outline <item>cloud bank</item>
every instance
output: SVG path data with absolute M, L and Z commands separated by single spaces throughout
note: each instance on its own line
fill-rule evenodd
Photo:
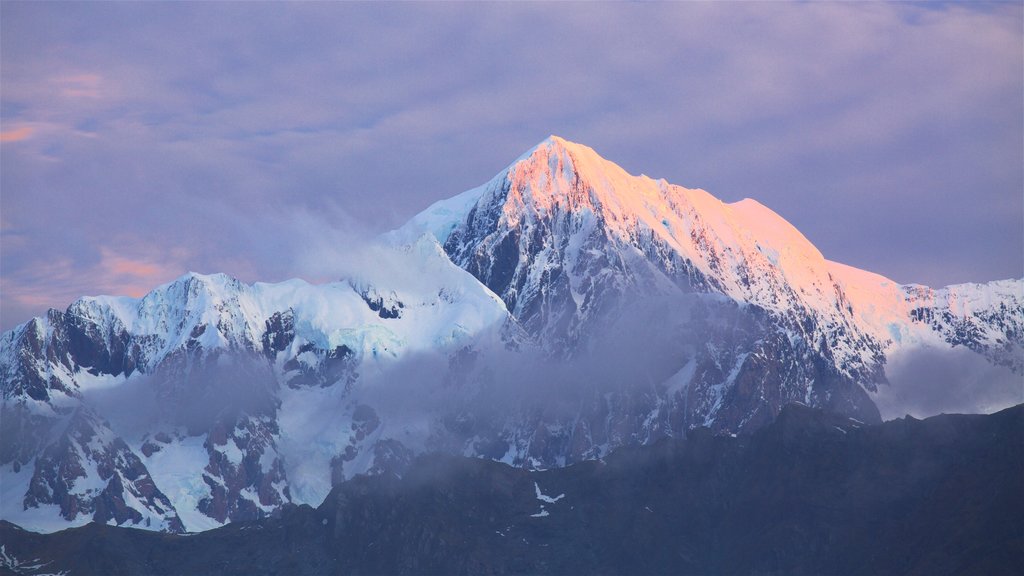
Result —
M 925 347 L 908 351 L 891 357 L 886 372 L 891 386 L 880 386 L 878 395 L 874 398 L 883 418 L 887 420 L 909 415 L 919 419 L 943 413 L 991 413 L 1024 402 L 1024 377 L 1004 367 L 993 365 L 981 356 L 965 348 L 939 349 Z

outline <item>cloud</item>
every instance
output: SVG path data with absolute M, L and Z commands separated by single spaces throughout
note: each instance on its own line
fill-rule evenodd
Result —
M 61 95 L 68 98 L 98 98 L 102 95 L 100 90 L 102 79 L 100 75 L 91 73 L 84 73 L 61 77 L 54 79 L 54 83 L 58 85 Z
M 119 251 L 107 246 L 99 247 L 99 259 L 89 264 L 79 263 L 68 257 L 61 257 L 49 262 L 15 270 L 5 270 L 0 280 L 0 291 L 3 295 L 1 316 L 4 329 L 8 329 L 49 308 L 61 309 L 82 296 L 104 294 L 140 297 L 158 285 L 170 281 L 186 272 L 187 251 L 180 248 L 145 249 L 137 243 L 130 252 Z M 8 243 L 7 234 L 3 243 Z
M 183 263 L 187 258 L 187 252 L 183 249 L 170 250 L 170 253 L 162 250 L 158 253 L 134 258 L 120 254 L 108 247 L 100 247 L 101 259 L 96 273 L 102 277 L 107 287 L 106 293 L 140 297 L 157 285 L 181 275 Z
M 888 420 L 906 415 L 923 418 L 943 413 L 991 413 L 1024 402 L 1024 377 L 1004 367 L 993 365 L 975 352 L 962 348 L 945 349 L 922 347 L 892 355 L 885 371 L 891 385 L 880 387 L 878 395 L 874 399 L 884 419 Z
M 21 126 L 12 130 L 0 132 L 0 142 L 8 143 L 25 140 L 32 136 L 34 131 L 32 127 L 28 126 Z

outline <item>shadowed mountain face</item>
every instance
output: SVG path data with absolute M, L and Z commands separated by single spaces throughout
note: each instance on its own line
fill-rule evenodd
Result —
M 502 574 L 506 573 L 709 574 L 1010 574 L 1024 562 L 1021 519 L 1024 515 L 1024 405 L 990 415 L 943 415 L 921 421 L 909 418 L 867 426 L 846 417 L 792 404 L 771 424 L 748 437 L 716 436 L 698 429 L 685 440 L 665 440 L 650 446 L 620 449 L 605 459 L 548 471 L 530 472 L 490 461 L 441 455 L 420 456 L 404 475 L 359 476 L 336 487 L 320 507 L 285 507 L 278 517 L 236 524 L 195 535 L 178 536 L 93 524 L 48 535 L 26 532 L 8 523 L 0 524 L 5 566 L 10 571 L 34 563 L 51 572 L 70 569 L 72 574 Z
M 829 261 L 787 221 L 752 199 L 727 204 L 706 193 L 627 173 L 589 148 L 551 136 L 482 186 L 435 204 L 374 244 L 341 281 L 315 286 L 299 280 L 248 285 L 221 274 L 188 274 L 139 298 L 88 296 L 0 335 L 0 471 L 6 487 L 0 496 L 0 517 L 43 532 L 97 520 L 168 532 L 199 531 L 229 523 L 269 517 L 290 504 L 320 504 L 334 484 L 364 473 L 401 472 L 418 453 L 439 452 L 491 459 L 522 468 L 551 468 L 601 458 L 620 446 L 648 445 L 703 426 L 718 434 L 749 434 L 772 422 L 784 405 L 798 401 L 874 424 L 891 415 L 994 410 L 1024 401 L 1018 381 L 1024 369 L 1024 285 L 1019 279 L 948 287 L 901 286 L 883 277 Z M 938 410 L 912 411 L 915 396 L 961 399 Z M 979 392 L 986 379 L 1000 384 Z

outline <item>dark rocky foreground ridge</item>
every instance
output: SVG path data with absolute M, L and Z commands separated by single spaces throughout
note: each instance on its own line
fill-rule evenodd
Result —
M 289 506 L 277 517 L 231 525 L 195 535 L 174 535 L 95 524 L 43 536 L 0 521 L 2 574 L 64 573 L 69 574 L 509 574 L 1010 574 L 1024 564 L 1024 404 L 990 415 L 943 415 L 919 421 L 910 417 L 873 426 L 801 405 L 790 405 L 768 426 L 745 438 L 695 431 L 685 440 L 665 440 L 650 446 L 623 448 L 605 459 L 536 473 L 485 460 L 439 455 L 420 456 L 405 475 L 360 476 L 336 487 L 321 507 Z

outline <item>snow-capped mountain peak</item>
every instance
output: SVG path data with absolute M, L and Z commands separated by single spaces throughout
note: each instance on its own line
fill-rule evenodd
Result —
M 88 296 L 0 335 L 0 377 L 3 411 L 0 448 L 0 472 L 4 479 L 0 516 L 39 530 L 96 519 L 166 530 L 196 530 L 270 514 L 288 502 L 317 504 L 335 482 L 355 474 L 396 471 L 418 451 L 443 450 L 532 467 L 551 467 L 603 456 L 615 447 L 688 434 L 694 425 L 736 435 L 767 424 L 791 401 L 827 408 L 866 422 L 880 420 L 879 399 L 886 386 L 886 363 L 893 355 L 921 347 L 967 349 L 996 364 L 1024 373 L 1024 282 L 1016 280 L 935 289 L 901 285 L 881 276 L 829 261 L 793 225 L 754 199 L 725 203 L 708 193 L 629 173 L 588 147 L 551 135 L 479 187 L 436 203 L 371 246 L 341 248 L 350 258 L 338 281 L 316 286 L 302 280 L 247 284 L 226 275 L 189 273 L 140 297 Z M 103 394 L 132 409 L 104 413 Z M 124 423 L 133 412 L 141 412 L 144 425 Z M 139 397 L 156 404 L 146 413 Z
M 707 192 L 630 174 L 590 148 L 553 135 L 532 148 L 484 185 L 429 208 L 402 228 L 404 235 L 426 231 L 436 236 L 454 262 L 469 271 L 504 300 L 510 311 L 526 329 L 554 348 L 573 348 L 599 310 L 606 310 L 610 302 L 653 291 L 717 292 L 739 303 L 756 305 L 779 319 L 788 339 L 800 339 L 830 359 L 838 372 L 871 390 L 883 379 L 885 351 L 905 343 L 944 342 L 935 330 L 922 330 L 921 321 L 911 317 L 915 292 L 877 275 L 830 263 L 804 235 L 777 213 L 752 198 L 726 204 Z
M 644 176 L 633 176 L 589 147 L 552 136 L 537 145 L 483 186 L 432 207 L 409 223 L 399 234 L 410 235 L 424 230 L 437 235 L 451 259 L 500 296 L 523 326 L 554 348 L 572 348 L 589 323 L 612 302 L 654 289 L 660 292 L 717 292 L 740 302 L 753 304 L 782 316 L 809 313 L 825 321 L 811 325 L 791 317 L 788 327 L 794 335 L 841 355 L 841 371 L 848 374 L 877 372 L 876 349 L 866 354 L 861 346 L 822 341 L 830 336 L 817 327 L 822 323 L 845 329 L 851 326 L 842 291 L 831 278 L 824 257 L 803 235 L 777 214 L 752 199 L 727 205 L 703 190 L 686 188 Z M 862 337 L 853 326 L 852 340 Z
M 759 300 L 759 304 L 776 307 L 774 299 L 752 294 L 741 277 L 749 266 L 778 268 L 789 283 L 834 301 L 834 291 L 829 283 L 823 256 L 798 230 L 777 214 L 751 198 L 727 205 L 701 189 L 689 189 L 645 176 L 634 176 L 597 154 L 592 148 L 552 135 L 533 148 L 483 186 L 430 207 L 406 226 L 406 234 L 423 230 L 436 234 L 440 242 L 448 242 L 458 226 L 486 229 L 531 227 L 536 220 L 550 220 L 572 215 L 573 223 L 566 232 L 576 235 L 589 233 L 596 223 L 600 232 L 618 241 L 633 244 L 650 237 L 687 259 L 703 274 L 713 278 L 727 295 L 746 300 Z

